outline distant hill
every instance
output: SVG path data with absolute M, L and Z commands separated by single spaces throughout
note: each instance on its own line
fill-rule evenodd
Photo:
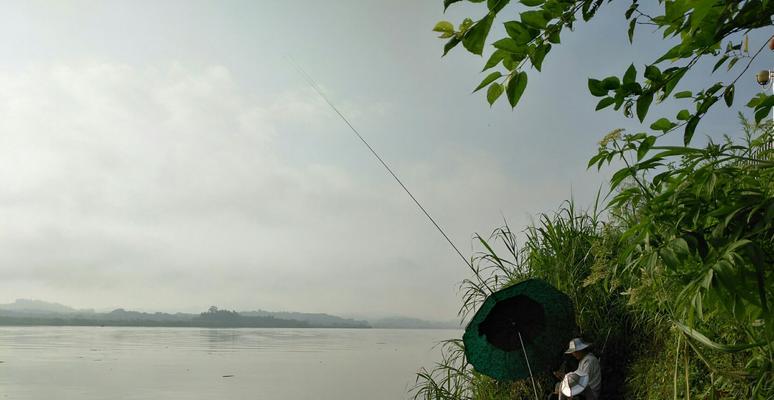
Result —
M 390 317 L 373 320 L 369 320 L 369 322 L 373 328 L 388 329 L 462 329 L 465 327 L 458 321 L 431 321 L 407 317 Z
M 300 321 L 305 322 L 312 326 L 328 328 L 366 328 L 370 327 L 368 322 L 359 320 L 344 318 L 322 313 L 279 312 L 273 312 L 261 310 L 255 311 L 244 311 L 239 313 L 244 316 L 265 317 L 271 317 L 283 319 Z
M 71 307 L 56 303 L 47 302 L 39 300 L 25 299 L 16 299 L 14 303 L 6 304 L 0 304 L 0 310 L 30 313 L 66 313 L 89 312 L 92 310 L 84 310 L 80 311 Z
M 326 314 L 287 312 L 275 312 L 261 311 L 239 312 L 227 310 L 220 310 L 214 306 L 207 311 L 199 314 L 185 313 L 177 313 L 173 314 L 157 312 L 153 313 L 126 310 L 121 308 L 105 313 L 97 313 L 92 310 L 78 310 L 61 304 L 35 300 L 18 299 L 14 303 L 0 305 L 0 325 L 11 326 L 32 326 L 36 325 L 59 326 L 143 326 L 176 327 L 221 327 L 225 328 L 238 327 L 287 328 L 370 328 L 367 322 L 348 319 Z

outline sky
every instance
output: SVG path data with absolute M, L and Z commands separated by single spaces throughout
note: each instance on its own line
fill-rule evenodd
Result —
M 441 58 L 443 42 L 430 30 L 442 18 L 458 23 L 466 16 L 480 17 L 482 7 L 459 2 L 444 14 L 441 1 L 30 1 L 6 2 L 0 18 L 0 277 L 0 304 L 28 297 L 84 308 L 199 312 L 212 305 L 237 310 L 286 310 L 376 317 L 398 315 L 432 319 L 454 319 L 461 303 L 458 284 L 470 275 L 467 267 L 409 198 L 321 98 L 315 94 L 289 60 L 299 63 L 391 166 L 467 257 L 478 249 L 471 239 L 476 232 L 486 236 L 505 221 L 518 232 L 541 212 L 550 212 L 571 196 L 581 208 L 590 207 L 598 189 L 604 189 L 612 170 L 585 170 L 600 138 L 615 127 L 635 132 L 646 127 L 613 111 L 593 112 L 597 100 L 587 92 L 586 78 L 621 74 L 633 62 L 639 69 L 671 46 L 656 32 L 640 29 L 632 46 L 626 38 L 625 1 L 604 6 L 596 19 L 565 34 L 546 59 L 542 73 L 531 73 L 527 91 L 515 111 L 502 101 L 490 108 L 482 93 L 472 94 L 485 59 L 457 49 Z M 760 90 L 751 74 L 770 65 L 772 53 L 764 53 L 737 85 L 737 105 L 706 118 L 697 132 L 698 142 L 723 135 L 740 136 L 736 115 L 748 98 Z M 708 66 L 699 64 L 697 77 L 686 77 L 680 89 L 706 87 Z M 672 115 L 689 104 L 668 102 L 651 108 L 651 116 Z M 771 32 L 751 37 L 751 49 Z M 491 34 L 502 34 L 501 19 Z M 517 13 L 513 4 L 502 13 Z

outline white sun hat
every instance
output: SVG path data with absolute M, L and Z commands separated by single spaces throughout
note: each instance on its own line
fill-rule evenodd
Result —
M 560 389 L 563 395 L 571 397 L 576 395 L 584 391 L 588 384 L 589 380 L 588 375 L 574 372 L 570 372 L 565 375 L 561 383 Z
M 589 343 L 584 342 L 581 338 L 573 338 L 569 343 L 568 350 L 564 352 L 566 353 L 564 354 L 568 354 L 588 348 L 591 344 Z

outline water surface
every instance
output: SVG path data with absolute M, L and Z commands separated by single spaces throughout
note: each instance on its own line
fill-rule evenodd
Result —
M 104 327 L 0 327 L 0 398 L 5 399 L 247 399 L 402 399 L 408 397 L 407 390 L 414 382 L 416 369 L 429 366 L 439 359 L 438 350 L 432 347 L 440 340 L 461 336 L 461 331 L 451 330 L 310 329 L 223 329 Z

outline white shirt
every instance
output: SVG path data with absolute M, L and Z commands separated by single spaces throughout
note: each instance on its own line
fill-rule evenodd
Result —
M 588 375 L 589 379 L 588 387 L 583 392 L 587 400 L 597 400 L 599 397 L 601 386 L 601 373 L 599 361 L 592 353 L 587 353 L 580 361 L 577 370 L 574 372 Z

